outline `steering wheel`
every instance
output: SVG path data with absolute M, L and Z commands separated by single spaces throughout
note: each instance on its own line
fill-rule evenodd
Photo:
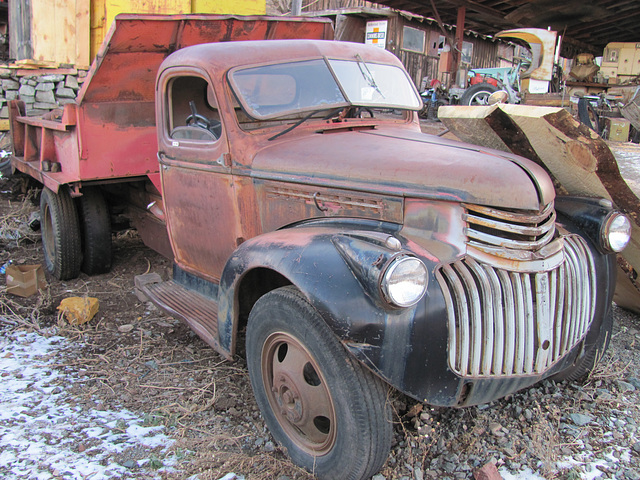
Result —
M 221 134 L 221 122 L 214 120 L 209 119 L 202 115 L 197 113 L 197 110 L 194 101 L 190 101 L 189 104 L 191 110 L 191 114 L 187 116 L 185 122 L 187 126 L 193 126 L 201 128 L 209 131 L 217 137 L 215 138 L 219 138 Z
M 354 114 L 354 118 L 363 118 L 362 116 L 362 112 L 365 112 L 369 114 L 371 118 L 375 118 L 374 115 L 373 111 L 368 107 L 361 106 L 356 108 Z

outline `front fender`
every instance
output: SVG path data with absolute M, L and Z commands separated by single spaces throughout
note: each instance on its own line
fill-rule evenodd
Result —
M 229 260 L 221 277 L 218 316 L 220 346 L 232 352 L 239 322 L 239 305 L 238 294 L 243 278 L 255 269 L 269 269 L 278 273 L 299 289 L 353 355 L 393 386 L 408 393 L 417 394 L 406 373 L 428 367 L 424 362 L 424 352 L 420 352 L 420 365 L 409 365 L 416 361 L 417 351 L 428 345 L 433 351 L 446 346 L 446 326 L 443 301 L 424 298 L 413 307 L 400 309 L 386 304 L 376 288 L 376 272 L 397 255 L 414 254 L 397 234 L 398 225 L 373 222 L 367 224 L 327 225 L 304 225 L 268 233 L 244 242 Z M 442 338 L 437 339 L 425 332 L 428 304 L 438 306 Z M 429 297 L 441 297 L 433 273 L 437 259 L 420 256 L 430 273 Z M 424 336 L 418 348 L 416 334 L 418 329 Z M 387 242 L 389 236 L 401 240 Z M 437 357 L 446 357 L 440 351 Z M 453 398 L 456 392 L 448 392 Z

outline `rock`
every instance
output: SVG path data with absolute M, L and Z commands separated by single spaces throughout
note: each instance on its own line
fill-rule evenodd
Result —
M 619 391 L 622 393 L 632 392 L 636 390 L 636 388 L 633 384 L 620 380 L 616 380 L 616 385 Z
M 377 474 L 373 476 L 371 480 L 386 480 L 386 477 L 384 475 L 380 474 Z
M 269 452 L 268 453 L 275 451 L 275 445 L 270 441 L 269 441 L 265 443 L 264 448 L 265 452 Z
M 78 82 L 77 77 L 71 75 L 67 75 L 65 81 L 64 85 L 66 88 L 75 90 L 79 89 L 79 85 Z
M 22 85 L 19 89 L 19 93 L 21 97 L 24 96 L 35 96 L 36 91 L 34 87 L 24 84 L 26 85 Z
M 35 98 L 36 102 L 52 104 L 55 104 L 56 100 L 53 91 L 36 91 L 35 94 Z
M 475 480 L 503 480 L 502 476 L 501 476 L 496 467 L 495 463 L 489 462 L 479 469 L 475 470 L 473 474 Z
M 569 413 L 569 417 L 575 425 L 579 426 L 583 426 L 587 425 L 593 421 L 593 417 L 589 415 L 574 413 L 570 414 Z
M 626 380 L 637 389 L 640 389 L 640 379 L 639 379 L 636 377 L 630 377 Z
M 414 469 L 414 480 L 424 480 L 424 476 L 421 468 L 418 467 Z
M 55 86 L 53 83 L 49 82 L 41 82 L 36 85 L 35 90 L 38 91 L 50 91 L 54 90 Z
M 44 110 L 49 110 L 57 108 L 57 103 L 52 103 L 40 102 L 36 101 L 34 104 L 34 108 Z
M 52 83 L 60 82 L 65 80 L 65 75 L 57 74 L 52 74 L 48 75 L 44 75 L 38 78 L 42 82 L 54 82 Z
M 20 83 L 14 80 L 10 79 L 3 79 L 1 84 L 4 91 L 14 90 L 18 90 L 20 87 Z
M 633 452 L 640 453 L 640 442 L 637 442 L 632 445 Z
M 74 98 L 76 97 L 76 93 L 73 89 L 64 87 L 60 88 L 57 88 L 55 93 L 57 97 L 64 98 Z

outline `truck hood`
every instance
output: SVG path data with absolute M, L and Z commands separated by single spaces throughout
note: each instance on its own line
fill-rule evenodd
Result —
M 508 153 L 448 140 L 403 128 L 384 128 L 386 129 L 335 130 L 283 139 L 259 151 L 253 161 L 252 176 L 258 178 L 390 195 L 411 198 L 423 198 L 455 201 L 511 209 L 539 210 L 554 199 L 555 193 L 551 180 L 543 169 L 531 161 Z

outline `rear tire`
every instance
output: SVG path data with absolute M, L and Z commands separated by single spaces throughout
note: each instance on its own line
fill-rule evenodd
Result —
M 74 202 L 65 187 L 61 186 L 57 194 L 45 187 L 42 191 L 40 204 L 41 222 L 41 232 L 43 244 L 45 269 L 55 278 L 62 280 L 67 280 L 75 278 L 79 275 L 82 261 L 81 243 L 77 209 Z
M 488 101 L 491 94 L 499 90 L 498 87 L 488 83 L 483 82 L 474 85 L 465 90 L 460 99 L 460 105 L 472 105 L 476 106 L 481 105 L 489 105 Z
M 250 314 L 246 342 L 247 363 L 254 393 L 264 419 L 276 441 L 286 448 L 293 461 L 323 479 L 365 480 L 369 478 L 382 467 L 390 450 L 392 435 L 392 425 L 386 385 L 349 355 L 318 313 L 295 287 L 283 287 L 266 294 L 257 301 Z
M 78 200 L 82 238 L 82 248 L 83 254 L 82 271 L 89 275 L 105 273 L 111 269 L 112 259 L 112 244 L 110 214 L 108 207 L 101 190 L 94 188 L 87 188 L 82 191 L 83 195 Z

